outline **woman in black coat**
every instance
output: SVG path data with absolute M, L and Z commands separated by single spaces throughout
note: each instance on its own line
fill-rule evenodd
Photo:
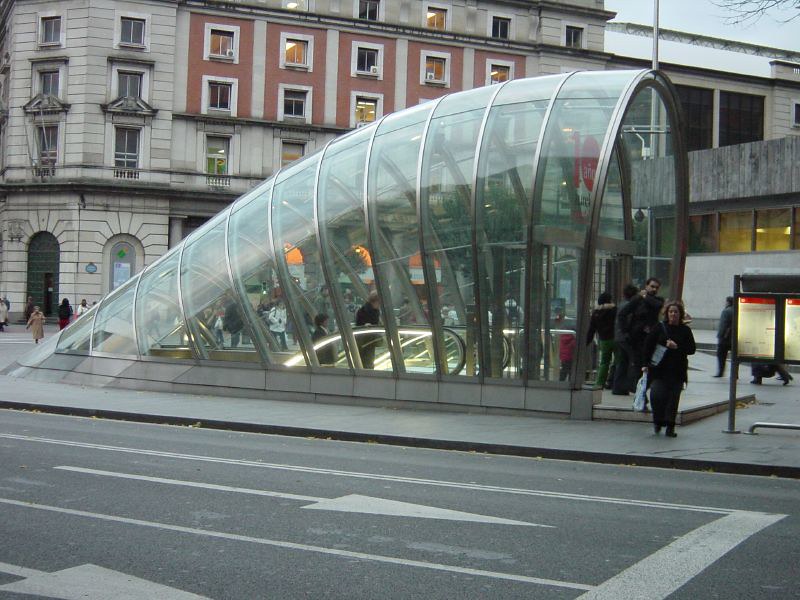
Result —
M 695 341 L 691 330 L 684 322 L 686 314 L 683 305 L 675 300 L 665 305 L 665 319 L 649 333 L 645 341 L 644 354 L 650 366 L 642 369 L 648 373 L 654 430 L 658 434 L 662 427 L 666 427 L 666 437 L 676 437 L 675 422 L 681 392 L 688 379 L 688 356 L 694 354 L 696 350 Z M 650 364 L 654 353 L 659 345 L 664 346 L 666 350 L 658 365 Z

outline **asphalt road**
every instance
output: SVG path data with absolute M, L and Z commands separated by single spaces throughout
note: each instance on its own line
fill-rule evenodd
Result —
M 800 545 L 800 481 L 505 457 L 129 423 L 7 411 L 0 412 L 0 598 L 193 598 L 398 598 L 798 598 Z

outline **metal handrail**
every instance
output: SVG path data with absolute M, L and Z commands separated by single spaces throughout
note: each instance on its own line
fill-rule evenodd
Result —
M 792 430 L 800 430 L 800 425 L 796 424 L 779 423 L 763 422 L 756 422 L 749 427 L 747 434 L 754 435 L 759 435 L 755 431 L 756 427 L 765 428 L 781 429 Z

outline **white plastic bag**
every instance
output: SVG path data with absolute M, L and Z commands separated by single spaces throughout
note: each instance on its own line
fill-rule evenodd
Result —
M 633 403 L 633 410 L 643 412 L 645 409 L 647 400 L 646 396 L 647 388 L 647 373 L 645 370 L 642 375 L 637 384 L 636 390 Z

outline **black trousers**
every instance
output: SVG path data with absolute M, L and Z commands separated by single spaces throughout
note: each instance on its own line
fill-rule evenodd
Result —
M 626 342 L 617 342 L 617 362 L 614 374 L 612 392 L 618 394 L 623 394 L 634 391 L 640 374 L 634 373 L 634 365 L 631 359 L 634 351 L 631 345 Z
M 654 424 L 674 428 L 679 401 L 683 386 L 682 382 L 673 380 L 655 379 L 650 383 L 650 399 Z
M 718 367 L 717 374 L 721 375 L 724 374 L 727 357 L 731 347 L 730 341 L 719 340 L 716 351 Z

